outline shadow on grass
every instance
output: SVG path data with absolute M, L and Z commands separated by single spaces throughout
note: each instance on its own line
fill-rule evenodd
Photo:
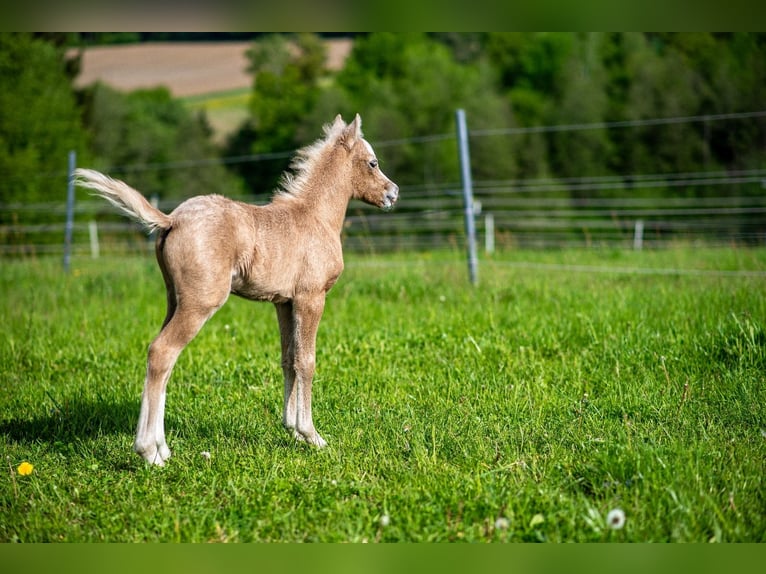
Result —
M 140 410 L 140 400 L 124 400 L 101 397 L 97 399 L 76 397 L 69 397 L 54 404 L 50 402 L 40 406 L 36 416 L 26 415 L 0 421 L 0 435 L 20 444 L 45 443 L 70 443 L 113 435 L 125 435 L 133 438 Z M 171 435 L 180 428 L 186 436 L 217 437 L 239 439 L 251 436 L 256 437 L 265 430 L 258 427 L 260 421 L 251 420 L 234 423 L 223 414 L 207 419 L 199 419 L 182 414 L 170 412 L 165 415 L 165 426 Z M 264 412 L 263 418 L 264 424 L 273 425 L 294 443 L 291 435 L 281 427 L 281 409 L 270 403 L 261 405 L 259 410 Z M 250 427 L 247 423 L 255 425 Z
M 48 450 L 75 458 L 88 458 L 98 451 L 101 466 L 118 471 L 135 471 L 145 467 L 142 460 L 131 452 L 133 439 L 139 413 L 140 401 L 103 397 L 72 397 L 58 400 L 56 404 L 49 402 L 36 408 L 37 414 L 25 414 L 0 421 L 0 437 L 4 437 L 7 444 L 15 444 L 22 447 L 42 445 Z M 248 442 L 262 440 L 265 431 L 257 421 L 241 421 L 234 425 L 222 415 L 212 420 L 201 420 L 186 416 L 168 415 L 165 421 L 169 436 L 169 443 L 172 451 L 178 438 L 174 435 L 176 430 L 183 429 L 183 441 L 194 441 L 201 437 L 206 437 L 206 442 L 234 448 L 232 440 Z M 282 412 L 275 408 L 269 421 L 275 426 L 270 431 L 275 435 L 270 438 L 274 448 L 290 452 L 298 446 L 311 450 L 310 446 L 297 443 L 290 433 L 282 428 L 279 418 Z
M 46 406 L 46 411 L 32 418 L 25 416 L 0 422 L 0 433 L 19 443 L 33 443 L 46 442 L 51 444 L 62 443 L 70 443 L 78 440 L 95 438 L 106 435 L 121 434 L 133 434 L 138 414 L 138 403 L 134 401 L 123 401 L 95 400 L 76 398 L 70 398 L 52 407 Z

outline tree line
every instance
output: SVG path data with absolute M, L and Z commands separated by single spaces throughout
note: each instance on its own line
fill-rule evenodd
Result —
M 422 136 L 454 133 L 454 109 L 465 108 L 471 131 L 707 115 L 763 110 L 766 99 L 766 33 L 618 33 L 375 33 L 354 35 L 354 46 L 341 71 L 328 70 L 324 43 L 318 34 L 258 34 L 248 54 L 253 81 L 248 118 L 223 145 L 214 144 L 206 116 L 191 111 L 164 88 L 123 93 L 98 83 L 80 90 L 73 87 L 80 63 L 67 47 L 101 41 L 147 40 L 61 34 L 0 33 L 0 204 L 61 201 L 68 149 L 77 149 L 80 164 L 104 168 L 154 164 L 154 169 L 133 170 L 129 181 L 141 190 L 164 198 L 180 198 L 200 193 L 269 194 L 290 161 L 285 155 L 269 161 L 220 162 L 214 158 L 251 156 L 293 150 L 314 140 L 321 133 L 319 127 L 341 112 L 347 118 L 360 111 L 370 140 L 400 142 L 377 150 L 388 172 L 402 185 L 435 186 L 460 180 L 455 139 L 422 140 Z M 764 168 L 766 117 L 737 120 L 644 125 L 629 129 L 596 129 L 569 131 L 536 131 L 471 138 L 472 171 L 476 181 L 673 173 Z M 213 158 L 191 169 L 179 169 L 186 161 Z M 677 190 L 655 188 L 641 192 L 661 196 Z M 14 216 L 8 209 L 0 211 L 0 223 L 7 223 Z M 567 193 L 575 200 L 581 192 L 574 188 Z M 696 187 L 693 193 L 713 193 Z

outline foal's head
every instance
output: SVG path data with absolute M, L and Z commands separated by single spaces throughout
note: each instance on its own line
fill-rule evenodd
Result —
M 353 191 L 352 197 L 384 209 L 391 209 L 397 201 L 399 189 L 380 169 L 376 155 L 372 147 L 363 137 L 361 130 L 361 117 L 357 114 L 352 122 L 343 128 L 336 143 L 346 149 L 350 166 Z M 338 114 L 333 127 L 338 127 L 344 123 Z

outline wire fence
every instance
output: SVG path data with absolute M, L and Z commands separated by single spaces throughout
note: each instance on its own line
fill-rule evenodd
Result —
M 766 170 L 746 176 L 707 178 L 702 186 L 720 185 L 722 193 L 713 197 L 689 197 L 681 195 L 662 199 L 635 197 L 581 197 L 575 201 L 548 193 L 546 185 L 555 190 L 558 183 L 530 186 L 531 182 L 475 182 L 474 194 L 476 226 L 480 248 L 487 252 L 515 248 L 593 247 L 654 248 L 678 244 L 732 245 L 741 246 L 766 245 L 766 195 L 725 195 L 732 185 L 762 188 Z M 435 190 L 402 187 L 397 210 L 385 214 L 355 201 L 350 205 L 343 230 L 344 247 L 348 250 L 367 253 L 414 250 L 462 249 L 465 242 L 463 198 L 459 184 Z M 125 219 L 109 218 L 110 208 L 97 199 L 77 202 L 72 245 L 73 254 L 91 254 L 152 252 L 152 243 L 140 226 Z M 65 230 L 65 203 L 0 205 L 0 210 L 12 212 L 19 222 L 0 226 L 0 255 L 38 255 L 62 253 Z M 43 223 L 25 223 L 26 215 L 43 213 L 59 222 Z M 177 201 L 159 202 L 160 209 L 169 212 L 177 206 Z M 695 183 L 687 183 L 681 188 L 687 191 Z
M 733 245 L 766 245 L 766 169 L 647 174 L 639 173 L 567 178 L 531 178 L 511 180 L 473 180 L 474 214 L 480 248 L 487 251 L 517 248 L 584 247 L 658 248 L 676 244 Z M 346 250 L 368 253 L 415 250 L 463 249 L 466 240 L 462 181 L 453 181 L 401 186 L 399 203 L 393 213 L 384 213 L 357 202 L 350 204 L 342 234 Z M 61 202 L 0 204 L 0 231 L 0 256 L 33 256 L 63 253 L 66 227 L 66 175 L 49 174 L 51 184 L 61 188 Z M 113 210 L 102 200 L 89 199 L 76 202 L 71 248 L 74 255 L 101 255 L 151 252 L 154 244 L 138 225 L 115 215 Z M 750 119 L 766 117 L 766 111 L 592 124 L 475 130 L 470 132 L 471 139 L 526 133 L 625 128 L 656 125 Z M 147 170 L 199 170 L 208 165 L 264 161 L 291 156 L 290 152 L 114 167 L 110 174 Z M 400 140 L 372 143 L 378 149 L 403 145 L 426 145 L 455 139 L 455 134 L 436 134 Z M 169 213 L 181 199 L 160 201 L 158 207 Z M 265 197 L 237 197 L 252 203 L 264 203 Z

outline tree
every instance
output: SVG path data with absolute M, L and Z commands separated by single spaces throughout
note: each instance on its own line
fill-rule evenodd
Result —
M 626 118 L 639 120 L 680 117 L 698 115 L 702 102 L 699 78 L 696 73 L 673 47 L 652 41 L 651 37 L 644 36 L 644 42 L 636 43 L 626 62 L 628 73 L 631 79 L 625 108 Z M 629 173 L 666 173 L 689 172 L 701 169 L 704 163 L 704 142 L 697 125 L 690 122 L 658 126 L 650 125 L 631 129 L 628 140 L 624 142 L 625 170 Z
M 608 101 L 605 86 L 605 72 L 599 53 L 599 45 L 603 39 L 602 34 L 588 33 L 575 37 L 566 61 L 557 72 L 556 83 L 559 87 L 555 105 L 550 110 L 547 119 L 551 125 L 584 124 L 600 123 L 607 120 Z M 550 134 L 550 163 L 557 176 L 568 178 L 606 175 L 609 169 L 608 164 L 610 153 L 609 133 L 603 129 L 589 129 L 554 132 Z M 580 194 L 573 190 L 571 195 L 576 197 Z
M 517 122 L 524 127 L 543 126 L 562 121 L 562 116 L 558 111 L 559 100 L 569 92 L 566 83 L 568 78 L 574 78 L 574 65 L 576 37 L 569 33 L 513 33 L 488 33 L 485 42 L 485 49 L 488 59 L 498 74 L 501 92 L 508 98 Z M 553 136 L 540 133 L 526 133 L 514 136 L 519 178 L 539 178 L 553 175 L 557 168 L 552 165 L 556 160 L 551 153 Z M 565 119 L 563 123 L 572 123 Z
M 763 110 L 766 99 L 766 34 L 758 34 L 737 32 L 729 35 L 715 35 L 715 65 L 709 68 L 710 92 L 716 96 L 709 109 L 709 113 L 745 112 Z M 706 134 L 711 156 L 720 164 L 730 169 L 744 169 L 763 168 L 763 151 L 766 147 L 766 118 L 761 117 L 725 122 L 710 123 Z
M 2 33 L 0 37 L 0 80 L 4 88 L 0 91 L 0 203 L 66 200 L 67 153 L 73 149 L 81 154 L 84 150 L 84 134 L 80 124 L 80 115 L 67 71 L 67 63 L 63 49 L 28 34 Z M 0 221 L 7 221 L 11 215 L 4 210 L 0 212 Z
M 217 151 L 210 142 L 211 132 L 203 117 L 193 115 L 164 88 L 136 91 L 125 94 L 101 84 L 96 84 L 83 92 L 84 121 L 89 130 L 96 166 L 121 176 L 129 177 L 131 185 L 145 193 L 163 198 L 184 198 L 199 194 L 216 193 L 235 194 L 241 189 L 238 183 L 216 159 Z
M 465 64 L 458 63 L 447 46 L 422 34 L 373 33 L 357 40 L 344 68 L 337 77 L 337 83 L 354 110 L 363 112 L 365 130 L 377 140 L 405 139 L 455 133 L 454 113 L 457 108 L 465 108 L 471 130 L 512 125 L 513 118 L 507 103 L 498 93 L 494 71 L 484 62 Z M 421 143 L 413 140 L 378 152 L 386 160 L 387 171 L 395 175 L 399 184 L 434 184 L 459 181 L 458 156 L 454 138 L 443 141 Z M 507 179 L 515 174 L 514 152 L 507 138 L 473 138 L 471 143 L 474 177 L 481 179 Z
M 303 33 L 290 38 L 277 34 L 269 34 L 258 40 L 249 51 L 250 71 L 254 74 L 253 91 L 250 107 L 250 118 L 227 143 L 226 155 L 266 154 L 290 151 L 309 143 L 318 133 L 315 127 L 310 133 L 304 128 L 306 118 L 315 107 L 320 91 L 320 81 L 324 74 L 326 55 L 324 45 L 316 35 Z M 245 180 L 249 188 L 256 193 L 263 193 L 272 191 L 289 162 L 289 157 L 280 157 L 275 160 L 240 163 L 233 167 Z

